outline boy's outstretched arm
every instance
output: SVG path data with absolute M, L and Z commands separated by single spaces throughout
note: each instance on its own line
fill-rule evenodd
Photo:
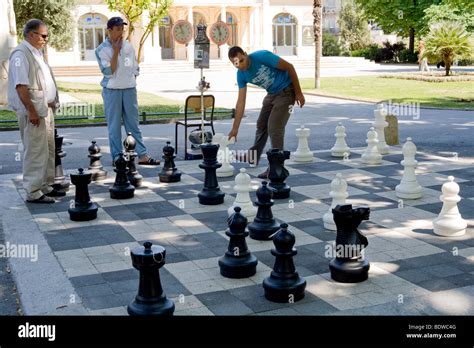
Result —
M 295 89 L 295 97 L 297 104 L 302 108 L 305 103 L 305 98 L 302 92 L 298 77 L 295 69 L 293 65 L 285 60 L 281 58 L 280 59 L 277 68 L 281 70 L 283 70 L 287 71 Z
M 228 136 L 229 141 L 233 136 L 237 141 L 237 136 L 241 121 L 243 117 L 245 108 L 246 101 L 247 87 L 244 87 L 239 89 L 238 96 L 235 113 L 235 117 L 232 128 L 228 135 Z

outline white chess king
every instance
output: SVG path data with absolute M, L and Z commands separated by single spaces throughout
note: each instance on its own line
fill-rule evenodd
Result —
M 448 181 L 442 185 L 442 194 L 439 199 L 443 202 L 442 209 L 438 217 L 433 222 L 433 230 L 435 234 L 443 236 L 454 237 L 464 235 L 467 227 L 467 222 L 462 218 L 457 205 L 461 198 L 458 194 L 460 190 L 459 185 L 454 180 L 454 176 L 449 176 Z
M 298 146 L 296 152 L 293 153 L 291 158 L 296 162 L 313 162 L 313 154 L 310 150 L 308 143 L 308 139 L 310 135 L 310 129 L 306 128 L 302 124 L 301 128 L 297 128 L 295 133 L 298 138 Z
M 397 185 L 395 189 L 397 197 L 404 199 L 417 199 L 422 197 L 422 187 L 418 183 L 416 177 L 415 169 L 418 163 L 415 159 L 417 149 L 415 144 L 414 144 L 409 136 L 402 148 L 402 152 L 404 157 L 401 164 L 404 168 L 403 176 L 399 185 Z

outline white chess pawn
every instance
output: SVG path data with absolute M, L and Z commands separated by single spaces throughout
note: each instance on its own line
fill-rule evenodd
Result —
M 418 163 L 415 159 L 417 149 L 415 145 L 410 137 L 408 137 L 402 149 L 403 155 L 404 156 L 401 164 L 404 168 L 403 177 L 402 175 L 401 183 L 397 185 L 395 189 L 397 197 L 404 199 L 417 199 L 422 197 L 422 187 L 418 183 L 416 177 L 415 169 Z
M 433 232 L 438 235 L 451 237 L 464 235 L 467 225 L 466 219 L 465 221 L 459 212 L 457 204 L 462 199 L 458 194 L 460 190 L 459 185 L 455 182 L 453 176 L 449 176 L 448 181 L 442 185 L 442 194 L 439 199 L 443 202 L 443 205 L 441 211 L 437 218 L 433 222 Z
M 254 206 L 250 198 L 249 192 L 252 191 L 251 180 L 250 176 L 246 172 L 246 168 L 241 168 L 240 173 L 236 175 L 235 182 L 234 190 L 237 194 L 236 198 L 232 206 L 228 210 L 228 215 L 231 216 L 234 212 L 234 207 L 239 206 L 241 209 L 241 213 L 247 218 L 249 223 L 253 221 L 256 215 L 257 211 L 257 207 Z
M 296 152 L 293 153 L 291 158 L 296 162 L 313 162 L 313 154 L 310 150 L 308 143 L 308 139 L 310 135 L 310 129 L 306 128 L 303 124 L 301 127 L 296 129 L 296 135 L 298 138 L 298 146 Z
M 344 158 L 348 157 L 350 153 L 350 149 L 346 143 L 345 138 L 346 137 L 345 128 L 342 124 L 343 123 L 339 122 L 338 125 L 335 130 L 335 134 L 336 140 L 335 144 L 331 149 L 331 155 L 334 157 L 344 157 Z
M 345 204 L 348 196 L 347 187 L 347 182 L 343 178 L 341 173 L 337 173 L 335 178 L 331 181 L 331 190 L 329 194 L 332 199 L 332 203 L 328 211 L 323 216 L 324 227 L 328 230 L 336 231 L 336 227 L 333 216 L 332 209 L 339 205 Z
M 217 177 L 226 177 L 233 176 L 234 172 L 234 167 L 230 163 L 232 159 L 230 158 L 231 153 L 228 148 L 228 145 L 233 143 L 233 138 L 229 141 L 227 136 L 222 133 L 216 133 L 213 137 L 213 142 L 219 145 L 219 150 L 217 155 L 218 157 L 218 161 L 223 165 L 216 170 Z
M 388 126 L 388 122 L 386 122 L 386 118 L 387 112 L 382 104 L 378 104 L 376 109 L 374 111 L 375 120 L 373 126 L 377 133 L 378 141 L 377 148 L 381 154 L 389 154 L 389 148 L 385 140 L 385 133 L 384 129 Z
M 380 164 L 382 160 L 382 156 L 379 152 L 377 146 L 378 141 L 377 134 L 373 127 L 371 127 L 367 134 L 367 138 L 366 143 L 367 143 L 367 147 L 365 151 L 361 156 L 363 163 L 370 164 Z

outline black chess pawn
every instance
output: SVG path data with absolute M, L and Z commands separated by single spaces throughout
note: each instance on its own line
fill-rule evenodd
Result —
M 268 178 L 270 181 L 269 186 L 275 190 L 273 196 L 274 199 L 282 199 L 290 197 L 290 186 L 285 183 L 285 181 L 289 175 L 288 170 L 284 166 L 284 161 L 290 158 L 290 151 L 282 151 L 278 149 L 272 149 L 266 153 L 269 164 L 269 169 Z
M 288 225 L 283 223 L 280 230 L 273 237 L 273 242 L 276 247 L 270 251 L 276 257 L 273 269 L 269 277 L 265 278 L 263 282 L 263 286 L 265 293 L 265 297 L 270 301 L 282 303 L 292 303 L 300 300 L 304 298 L 306 285 L 306 280 L 300 276 L 296 271 L 293 259 L 297 252 L 294 247 L 295 241 L 295 237 L 288 229 Z
M 353 209 L 351 204 L 344 205 L 337 205 L 332 211 L 337 230 L 335 249 L 334 248 L 336 257 L 330 261 L 329 266 L 332 279 L 338 282 L 347 283 L 353 283 L 365 281 L 368 277 L 368 273 L 370 266 L 369 262 L 364 256 L 364 249 L 368 246 L 368 241 L 366 237 L 358 231 L 358 227 L 363 220 L 368 220 L 370 215 L 370 210 L 367 206 Z
M 241 214 L 241 207 L 234 207 L 234 212 L 228 219 L 229 230 L 225 234 L 230 238 L 228 248 L 224 256 L 220 258 L 218 262 L 221 275 L 228 278 L 246 278 L 252 276 L 256 273 L 256 267 L 258 262 L 255 256 L 249 252 L 245 238 L 250 234 L 246 230 L 247 222 L 247 218 Z
M 182 173 L 176 168 L 174 160 L 175 156 L 174 153 L 174 148 L 171 146 L 169 141 L 167 141 L 167 145 L 163 148 L 163 154 L 162 158 L 164 159 L 164 164 L 162 169 L 159 174 L 159 178 L 160 182 L 176 182 L 180 181 Z
M 66 152 L 62 150 L 63 142 L 63 137 L 59 136 L 56 127 L 54 131 L 55 133 L 55 139 L 54 137 L 55 145 L 55 168 L 54 183 L 52 186 L 55 190 L 60 191 L 68 191 L 70 184 L 66 178 L 63 171 L 62 162 L 62 158 L 66 157 Z
M 258 208 L 256 216 L 253 222 L 248 225 L 248 229 L 250 233 L 250 238 L 258 240 L 266 240 L 270 239 L 270 236 L 276 232 L 277 232 L 280 226 L 275 220 L 273 216 L 271 208 L 274 203 L 272 198 L 273 194 L 273 189 L 269 188 L 266 181 L 263 181 L 261 187 L 256 191 L 257 199 L 256 204 Z
M 128 168 L 127 176 L 133 186 L 138 187 L 142 186 L 143 176 L 139 174 L 138 169 L 137 171 L 135 160 L 138 155 L 135 151 L 136 145 L 136 141 L 130 132 L 129 132 L 123 143 L 127 158 L 128 162 L 127 164 Z
M 137 269 L 140 273 L 138 294 L 133 302 L 128 305 L 127 310 L 129 315 L 136 316 L 168 316 L 173 315 L 175 308 L 173 301 L 169 300 L 163 292 L 160 276 L 159 269 L 163 267 L 165 263 L 166 249 L 158 245 L 152 246 L 151 242 L 148 241 L 144 243 L 144 248 L 140 247 L 134 248 L 131 252 L 133 267 Z
M 204 185 L 202 191 L 198 193 L 199 203 L 205 205 L 214 205 L 223 204 L 225 193 L 220 190 L 217 179 L 216 170 L 222 166 L 217 160 L 217 153 L 220 145 L 211 143 L 211 139 L 208 139 L 206 144 L 201 145 L 201 149 L 203 156 L 203 163 L 199 164 L 199 167 L 205 170 L 205 174 Z
M 101 161 L 102 156 L 100 147 L 96 143 L 96 141 L 92 141 L 92 142 L 88 149 L 89 154 L 88 156 L 90 160 L 90 164 L 88 168 L 89 172 L 91 172 L 92 176 L 92 181 L 98 181 L 106 179 L 107 175 L 107 171 L 104 170 Z
M 79 168 L 77 173 L 70 175 L 71 181 L 75 186 L 75 196 L 74 205 L 69 208 L 68 210 L 71 221 L 87 221 L 92 220 L 97 218 L 98 207 L 95 203 L 91 201 L 88 189 L 88 185 L 91 183 L 91 179 L 92 175 L 90 172 L 84 172 L 84 168 Z
M 109 189 L 111 199 L 126 199 L 134 197 L 134 192 L 135 188 L 131 185 L 127 175 L 127 163 L 122 152 L 115 158 L 115 162 L 116 168 L 113 170 L 116 172 L 116 176 L 115 181 L 113 187 Z

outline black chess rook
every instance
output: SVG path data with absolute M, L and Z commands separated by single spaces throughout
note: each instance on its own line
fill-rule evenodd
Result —
M 273 199 L 280 199 L 289 198 L 291 189 L 290 186 L 285 183 L 285 181 L 289 175 L 289 171 L 284 167 L 284 161 L 290 158 L 290 152 L 277 149 L 272 149 L 266 153 L 269 164 L 269 168 L 268 179 L 270 180 L 269 187 L 274 189 Z
M 95 203 L 91 201 L 88 189 L 88 185 L 91 183 L 91 179 L 92 175 L 90 172 L 85 172 L 83 168 L 79 168 L 77 173 L 70 175 L 71 181 L 75 186 L 75 196 L 74 205 L 69 208 L 68 211 L 71 221 L 86 221 L 93 220 L 97 218 L 98 207 Z
M 367 207 L 352 208 L 352 204 L 346 204 L 342 205 L 338 205 L 332 210 L 337 230 L 336 242 L 334 251 L 336 257 L 330 261 L 329 266 L 332 279 L 338 282 L 347 283 L 355 283 L 365 281 L 368 277 L 370 265 L 368 261 L 364 256 L 364 250 L 368 244 L 367 238 L 359 232 L 358 227 L 363 220 L 368 220 L 370 215 L 370 209 Z
M 203 163 L 199 164 L 200 168 L 205 170 L 205 176 L 203 189 L 198 193 L 199 203 L 205 205 L 214 205 L 223 204 L 225 193 L 220 190 L 218 183 L 216 170 L 222 166 L 217 160 L 217 153 L 220 145 L 211 143 L 211 139 L 208 139 L 207 143 L 201 145 L 201 149 L 203 156 Z
M 269 240 L 271 235 L 275 233 L 280 228 L 279 224 L 275 220 L 273 216 L 271 208 L 274 203 L 272 198 L 273 196 L 273 189 L 269 188 L 266 181 L 263 181 L 261 187 L 256 191 L 257 199 L 256 203 L 257 207 L 257 213 L 255 218 L 253 222 L 248 225 L 248 229 L 250 233 L 250 238 L 257 240 Z
M 164 266 L 165 262 L 166 251 L 164 247 L 157 245 L 153 245 L 148 241 L 141 247 L 137 247 L 131 251 L 132 266 L 140 272 L 138 293 L 133 302 L 128 305 L 127 310 L 128 314 L 132 316 L 169 316 L 173 315 L 175 308 L 175 304 L 167 298 L 163 291 L 160 276 L 159 270 Z
M 167 145 L 163 148 L 163 154 L 162 158 L 164 159 L 164 164 L 160 173 L 159 174 L 159 178 L 160 182 L 170 183 L 173 182 L 179 182 L 181 178 L 182 173 L 176 168 L 174 160 L 176 157 L 174 154 L 175 149 L 171 146 L 169 141 L 167 141 Z
M 293 303 L 303 299 L 305 295 L 306 281 L 304 278 L 300 277 L 295 267 L 293 257 L 298 253 L 294 247 L 295 241 L 295 235 L 289 231 L 287 223 L 283 223 L 280 230 L 273 236 L 273 242 L 276 247 L 270 251 L 276 257 L 273 269 L 269 277 L 265 278 L 263 282 L 263 286 L 265 293 L 265 297 L 272 302 L 285 303 Z
M 127 158 L 127 164 L 128 170 L 127 175 L 130 182 L 134 187 L 141 187 L 143 180 L 143 176 L 139 174 L 137 169 L 135 160 L 138 155 L 135 151 L 136 145 L 136 141 L 129 131 L 123 143 L 125 151 Z
M 126 199 L 133 198 L 135 189 L 134 186 L 131 185 L 127 175 L 128 170 L 127 165 L 123 152 L 122 152 L 115 158 L 115 165 L 117 167 L 113 170 L 116 172 L 116 176 L 114 184 L 109 190 L 111 199 Z
M 96 143 L 96 141 L 92 141 L 88 149 L 89 154 L 88 156 L 90 160 L 90 164 L 88 168 L 89 172 L 91 172 L 92 176 L 92 181 L 98 181 L 106 179 L 107 175 L 107 171 L 104 170 L 101 161 L 102 156 L 100 147 Z
M 230 238 L 228 248 L 224 256 L 220 258 L 218 262 L 221 275 L 228 278 L 246 278 L 252 276 L 256 273 L 257 259 L 248 249 L 245 238 L 250 234 L 246 230 L 247 222 L 247 218 L 241 214 L 241 207 L 234 207 L 234 212 L 228 219 L 228 225 L 229 229 L 225 234 Z

